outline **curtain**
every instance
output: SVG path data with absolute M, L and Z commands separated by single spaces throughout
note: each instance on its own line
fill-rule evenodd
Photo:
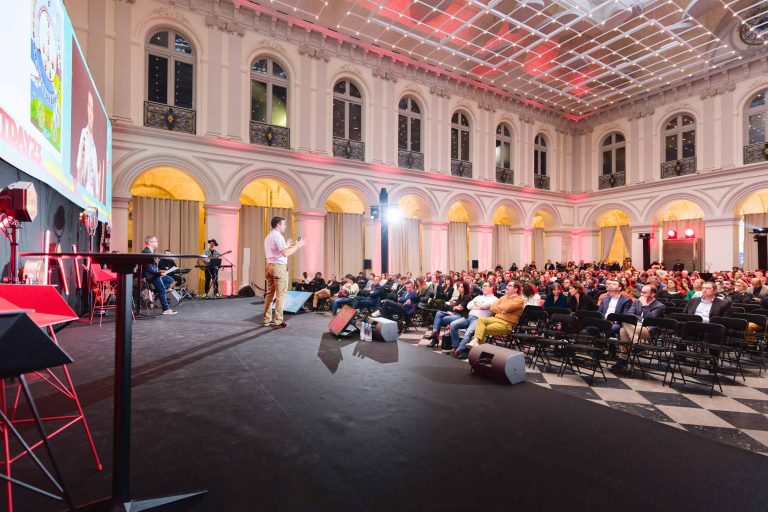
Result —
M 465 270 L 469 270 L 467 248 L 467 223 L 463 222 L 449 222 L 448 231 L 448 262 L 449 270 L 460 271 Z
M 203 250 L 200 235 L 200 219 L 202 206 L 200 202 L 193 201 L 133 196 L 133 203 L 133 245 L 135 252 L 140 252 L 144 246 L 144 237 L 153 235 L 158 238 L 158 252 L 169 249 L 173 253 L 200 254 Z M 199 280 L 199 272 L 193 271 L 185 275 L 187 281 L 186 288 L 197 292 Z M 197 262 L 190 260 L 177 261 L 177 265 L 181 268 L 192 268 Z
M 325 267 L 324 271 L 326 276 L 333 274 L 340 276 L 351 274 L 355 275 L 363 269 L 363 214 L 327 212 L 325 219 Z
M 390 273 L 399 273 L 404 274 L 410 271 L 415 277 L 421 274 L 421 228 L 419 219 L 402 218 L 395 223 L 389 225 L 389 267 Z
M 536 261 L 537 267 L 543 269 L 545 260 L 545 248 L 544 235 L 545 231 L 544 228 L 536 228 L 536 226 L 533 230 L 533 261 Z
M 632 253 L 631 247 L 631 229 L 629 225 L 620 225 L 619 228 L 619 232 L 621 236 L 625 246 L 626 254 L 631 257 Z
M 677 232 L 677 238 L 684 238 L 684 230 L 691 227 L 695 232 L 697 238 L 703 238 L 704 232 L 704 220 L 700 218 L 698 219 L 693 219 L 669 221 L 662 221 L 663 239 L 667 239 L 667 232 L 671 229 Z
M 294 236 L 292 214 L 292 210 L 288 208 L 278 208 L 266 207 L 266 230 L 263 237 L 265 237 L 271 229 L 270 221 L 275 216 L 286 218 L 286 229 L 283 235 L 287 243 L 287 241 Z M 288 257 L 288 260 L 289 290 L 295 277 L 294 271 L 295 269 L 295 257 Z M 264 278 L 262 274 L 262 282 Z M 262 240 L 262 247 L 263 245 L 263 238 Z
M 743 270 L 754 270 L 758 268 L 757 244 L 753 239 L 752 229 L 764 227 L 768 226 L 768 213 L 743 214 L 744 226 Z
M 609 226 L 600 228 L 601 244 L 601 261 L 606 261 L 610 253 L 614 238 L 616 230 L 616 226 Z
M 500 265 L 505 269 L 508 269 L 512 263 L 512 250 L 508 225 L 494 225 L 493 236 L 493 266 Z
M 264 239 L 266 235 L 266 209 L 258 206 L 242 206 L 239 213 L 239 224 L 238 251 L 240 263 L 238 278 L 241 285 L 253 283 L 260 287 L 264 285 L 265 266 Z M 256 290 L 258 295 L 263 295 L 262 291 Z

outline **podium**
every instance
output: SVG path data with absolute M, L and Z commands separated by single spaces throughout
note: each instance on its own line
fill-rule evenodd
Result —
M 128 254 L 94 253 L 55 253 L 55 257 L 66 259 L 89 258 L 94 262 L 107 264 L 118 276 L 117 301 L 115 331 L 115 360 L 113 432 L 113 467 L 111 495 L 106 499 L 79 507 L 80 511 L 101 511 L 120 512 L 152 509 L 207 493 L 206 489 L 142 500 L 132 500 L 130 494 L 130 452 L 132 337 L 132 302 L 133 274 L 137 265 L 143 265 L 154 261 L 158 256 L 150 253 Z M 170 254 L 163 257 L 179 259 L 199 259 L 199 254 Z M 22 257 L 52 257 L 52 253 L 23 253 Z

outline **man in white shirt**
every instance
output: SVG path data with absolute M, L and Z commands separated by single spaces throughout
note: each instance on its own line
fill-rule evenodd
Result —
M 466 305 L 469 312 L 467 318 L 462 318 L 454 321 L 450 324 L 450 328 L 452 343 L 452 349 L 451 353 L 456 357 L 461 349 L 472 339 L 474 332 L 474 328 L 478 318 L 491 316 L 491 306 L 499 300 L 493 293 L 493 288 L 490 283 L 485 282 L 482 287 L 482 295 L 477 296 Z M 459 341 L 458 331 L 463 328 L 466 329 L 464 337 Z
M 287 266 L 287 258 L 306 245 L 306 241 L 300 237 L 295 242 L 292 238 L 286 242 L 283 236 L 286 226 L 286 219 L 276 216 L 271 219 L 271 225 L 272 229 L 265 239 L 264 243 L 266 259 L 266 267 L 265 276 L 267 283 L 267 291 L 265 296 L 263 326 L 273 325 L 277 329 L 287 327 L 287 323 L 283 322 L 283 309 L 289 281 Z M 275 302 L 273 321 L 271 307 L 273 299 Z
M 90 194 L 100 199 L 100 189 L 98 165 L 98 156 L 93 134 L 94 114 L 94 101 L 92 93 L 89 90 L 87 105 L 87 126 L 82 129 L 80 136 L 76 163 L 78 183 Z
M 704 323 L 709 323 L 710 319 L 714 317 L 720 317 L 726 315 L 731 303 L 723 299 L 717 297 L 716 285 L 711 282 L 705 282 L 701 288 L 701 296 L 697 297 L 691 298 L 684 313 L 697 315 L 701 317 Z

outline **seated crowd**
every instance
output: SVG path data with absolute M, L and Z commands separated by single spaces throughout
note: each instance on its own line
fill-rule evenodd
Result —
M 513 331 L 527 305 L 560 308 L 564 312 L 597 311 L 604 320 L 612 314 L 632 315 L 638 319 L 638 327 L 613 323 L 611 335 L 623 342 L 613 370 L 627 367 L 628 353 L 627 346 L 649 336 L 650 331 L 642 326 L 642 318 L 663 317 L 668 307 L 685 314 L 697 315 L 706 323 L 711 318 L 725 316 L 732 304 L 754 304 L 768 310 L 768 288 L 765 274 L 760 271 L 744 271 L 740 269 L 711 273 L 688 272 L 677 263 L 672 270 L 666 270 L 662 264 L 653 263 L 645 272 L 635 269 L 628 258 L 623 264 L 602 262 L 554 263 L 548 260 L 542 271 L 532 262 L 519 269 L 515 264 L 508 270 L 498 267 L 492 271 L 437 271 L 415 278 L 410 274 L 346 275 L 341 282 L 333 274 L 327 282 L 319 272 L 310 282 L 306 275 L 295 283 L 293 288 L 313 292 L 312 310 L 317 311 L 321 301 L 328 301 L 331 316 L 347 305 L 373 315 L 398 320 L 404 328 L 419 311 L 422 322 L 430 326 L 424 337 L 430 339 L 429 346 L 438 346 L 441 329 L 448 329 L 441 347 L 457 358 L 466 358 L 471 347 L 484 342 L 488 336 L 500 336 Z M 450 350 L 446 345 L 450 337 Z

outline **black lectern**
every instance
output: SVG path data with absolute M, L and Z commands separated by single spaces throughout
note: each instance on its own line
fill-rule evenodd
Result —
M 131 403 L 132 299 L 133 275 L 136 266 L 146 264 L 154 260 L 157 255 L 147 253 L 131 254 L 87 253 L 23 253 L 22 257 L 42 257 L 53 256 L 66 259 L 79 258 L 90 258 L 95 264 L 106 263 L 118 276 L 115 341 L 115 361 L 113 435 L 113 462 L 112 493 L 110 497 L 98 502 L 79 507 L 79 511 L 99 511 L 120 512 L 148 510 L 186 499 L 205 494 L 208 490 L 197 490 L 182 494 L 172 495 L 142 500 L 130 500 L 130 425 Z M 163 257 L 179 259 L 198 259 L 201 255 L 177 254 L 164 254 Z
M 25 310 L 0 312 L 0 379 L 17 378 L 30 407 L 39 434 L 50 459 L 55 477 L 50 473 L 18 431 L 6 413 L 4 398 L 0 408 L 0 423 L 6 451 L 8 448 L 9 433 L 13 435 L 61 495 L 57 495 L 25 482 L 0 473 L 0 479 L 59 501 L 65 501 L 71 511 L 75 509 L 54 455 L 38 411 L 23 374 L 72 363 L 72 359 L 41 330 L 27 315 Z M 13 510 L 12 497 L 9 486 L 8 499 L 8 510 Z M 11 468 L 6 468 L 9 475 Z

